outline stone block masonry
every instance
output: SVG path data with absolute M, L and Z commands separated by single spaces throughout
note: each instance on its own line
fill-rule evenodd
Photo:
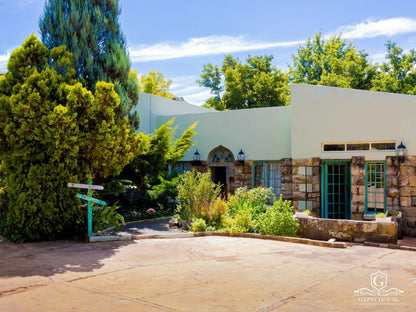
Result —
M 394 214 L 400 211 L 402 215 L 400 227 L 403 235 L 416 236 L 416 156 L 406 156 L 401 164 L 397 156 L 386 156 L 385 165 L 386 210 Z M 308 158 L 300 159 L 284 158 L 280 160 L 281 188 L 283 199 L 292 201 L 293 206 L 299 210 L 311 210 L 313 216 L 321 217 L 321 158 Z M 351 156 L 351 220 L 362 220 L 366 210 L 366 197 L 365 173 L 366 160 L 364 156 Z M 241 187 L 252 188 L 253 182 L 253 163 L 249 159 L 242 163 L 235 161 L 232 165 L 234 169 L 234 190 Z M 206 172 L 209 168 L 207 162 L 202 161 L 192 165 L 192 169 L 201 172 Z
M 353 220 L 362 220 L 365 210 L 365 158 L 362 156 L 354 156 L 351 160 L 351 212 Z
M 291 170 L 286 170 L 291 173 L 291 178 L 286 180 L 291 180 L 292 199 L 294 207 L 300 210 L 310 210 L 314 216 L 320 216 L 320 158 L 307 158 L 305 159 L 292 159 L 291 164 Z M 282 171 L 282 191 L 283 189 L 283 183 L 284 179 L 283 174 L 283 168 Z M 282 198 L 286 199 L 284 193 Z
M 386 200 L 387 210 L 392 211 L 390 212 L 395 212 L 400 210 L 400 194 L 399 190 L 404 192 L 404 190 L 400 188 L 400 179 L 399 175 L 400 169 L 400 164 L 397 157 L 387 156 L 386 159 Z
M 399 162 L 397 157 L 386 157 L 386 167 L 389 163 L 389 170 L 386 169 L 386 180 L 389 180 L 389 186 L 386 182 L 387 194 L 387 203 L 389 210 L 391 209 L 395 210 L 399 208 L 401 210 L 403 218 L 402 223 L 402 230 L 404 235 L 416 236 L 416 156 L 406 156 L 403 163 Z
M 252 188 L 252 161 L 246 161 L 242 164 L 236 162 L 234 174 L 235 180 L 235 189 L 243 187 L 245 187 L 249 189 Z
M 366 241 L 371 242 L 396 244 L 397 240 L 398 226 L 396 222 L 385 222 L 367 221 L 345 220 L 312 218 L 299 218 L 300 228 L 300 236 L 306 238 L 321 240 L 327 240 L 334 238 L 337 240 L 355 242 L 362 242 Z
M 292 201 L 293 199 L 292 182 L 292 159 L 290 158 L 285 158 L 280 161 L 281 174 L 281 184 L 282 196 L 284 200 L 288 200 Z

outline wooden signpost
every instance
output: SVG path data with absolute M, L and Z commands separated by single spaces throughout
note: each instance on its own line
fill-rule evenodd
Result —
M 92 185 L 92 176 L 88 174 L 88 184 L 70 183 L 68 183 L 68 187 L 87 189 L 88 189 L 88 195 L 81 194 L 77 193 L 76 196 L 77 197 L 87 201 L 88 205 L 88 237 L 92 237 L 92 207 L 91 202 L 93 202 L 103 206 L 107 205 L 106 202 L 100 200 L 92 197 L 92 190 L 103 190 L 104 188 L 103 186 L 97 185 Z
M 106 202 L 100 200 L 92 197 L 90 197 L 86 195 L 77 193 L 76 196 L 76 197 L 89 201 L 96 203 L 103 206 L 107 205 Z

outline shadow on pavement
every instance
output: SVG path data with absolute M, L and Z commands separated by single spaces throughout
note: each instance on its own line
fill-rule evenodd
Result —
M 116 254 L 119 249 L 130 244 L 134 244 L 133 240 L 125 241 L 104 242 L 96 243 L 83 243 L 72 241 L 62 241 L 16 244 L 9 242 L 0 235 L 0 278 L 16 277 L 41 276 L 46 277 L 67 272 L 90 272 L 103 266 L 103 260 Z

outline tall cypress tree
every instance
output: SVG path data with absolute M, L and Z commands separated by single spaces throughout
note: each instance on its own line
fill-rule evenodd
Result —
M 138 87 L 137 78 L 130 70 L 130 61 L 127 53 L 126 42 L 119 23 L 120 8 L 117 0 L 46 0 L 44 11 L 40 18 L 39 23 L 43 43 L 50 49 L 63 45 L 66 45 L 68 51 L 72 52 L 76 71 L 76 78 L 81 79 L 89 90 L 95 90 L 96 82 L 103 81 L 114 83 L 116 91 L 120 98 L 121 104 L 116 114 L 121 117 L 128 115 L 133 128 L 138 128 L 138 116 L 129 112 L 138 103 Z

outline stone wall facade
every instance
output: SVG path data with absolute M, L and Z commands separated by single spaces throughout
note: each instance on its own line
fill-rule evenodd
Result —
M 405 156 L 403 163 L 395 156 L 386 156 L 385 162 L 386 210 L 394 214 L 400 212 L 402 216 L 400 228 L 404 235 L 416 236 L 416 156 Z M 309 209 L 314 217 L 321 217 L 321 158 L 299 159 L 284 158 L 280 160 L 281 180 L 281 188 L 283 199 L 292 201 L 293 206 L 299 210 Z M 365 213 L 366 180 L 365 173 L 366 160 L 364 156 L 352 156 L 351 161 L 351 212 L 352 220 L 362 220 Z M 243 163 L 234 161 L 234 190 L 241 187 L 252 188 L 253 170 L 253 162 L 247 160 Z M 207 161 L 192 162 L 192 169 L 201 172 L 206 172 L 209 168 Z
M 362 220 L 365 212 L 365 158 L 362 156 L 354 156 L 351 160 L 351 215 L 353 220 Z
M 206 161 L 195 161 L 191 162 L 191 170 L 193 170 L 197 172 L 204 173 L 208 171 L 209 169 L 209 168 Z
M 242 187 L 247 187 L 245 188 L 251 189 L 252 187 L 252 162 L 250 161 L 246 161 L 242 164 L 237 161 L 235 165 L 234 177 L 235 181 L 234 183 L 235 189 Z
M 311 158 L 309 159 L 293 159 L 291 172 L 292 176 L 292 196 L 293 206 L 299 210 L 310 210 L 314 216 L 320 217 L 320 158 Z
M 387 210 L 392 212 L 396 212 L 400 210 L 400 196 L 399 191 L 400 187 L 399 182 L 400 163 L 397 157 L 389 156 L 386 159 L 386 205 Z
M 321 240 L 328 240 L 332 238 L 343 241 L 359 242 L 370 241 L 368 242 L 387 243 L 397 244 L 398 226 L 396 222 L 382 222 L 368 221 L 346 220 L 331 219 L 309 218 L 299 218 L 300 228 L 300 236 L 307 238 Z
M 282 196 L 283 200 L 288 200 L 292 201 L 293 199 L 292 182 L 292 159 L 290 158 L 285 158 L 280 161 L 281 174 L 281 188 Z
M 403 217 L 402 229 L 404 234 L 407 235 L 416 236 L 416 156 L 406 156 L 403 163 L 399 163 L 399 179 L 398 183 L 400 187 L 399 188 L 400 209 Z

